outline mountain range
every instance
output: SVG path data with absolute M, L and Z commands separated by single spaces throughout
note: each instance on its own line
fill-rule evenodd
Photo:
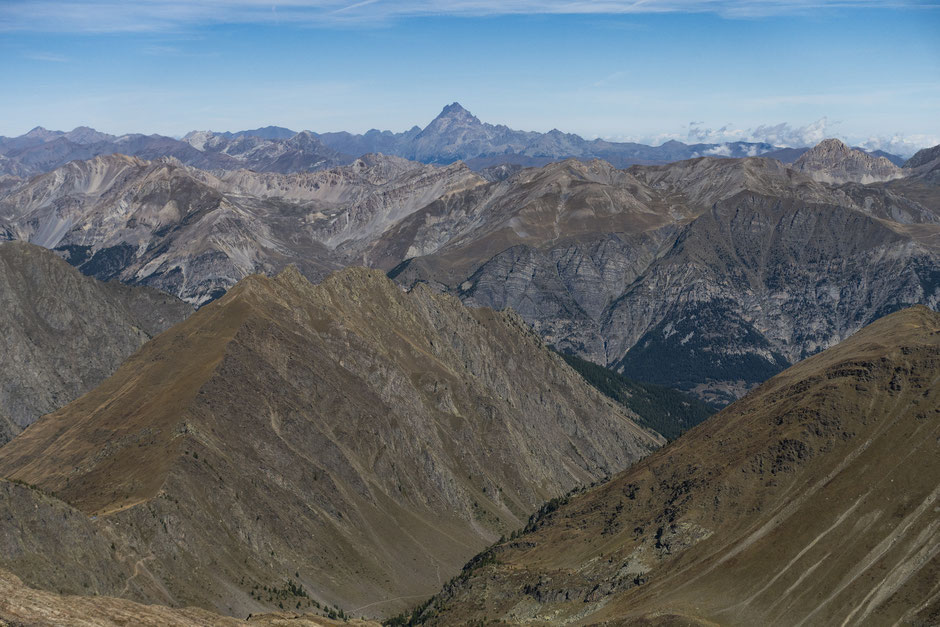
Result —
M 367 155 L 348 165 L 310 173 L 205 172 L 171 159 L 149 161 L 115 155 L 70 164 L 28 180 L 8 180 L 0 191 L 0 233 L 54 249 L 89 276 L 157 287 L 198 306 L 212 301 L 244 276 L 256 272 L 275 274 L 291 263 L 315 282 L 340 267 L 362 264 L 383 269 L 407 288 L 420 281 L 458 296 L 468 305 L 515 309 L 552 346 L 640 379 L 689 391 L 720 406 L 794 362 L 834 344 L 883 314 L 919 302 L 936 308 L 940 298 L 937 233 L 940 226 L 939 161 L 924 150 L 904 169 L 828 139 L 790 165 L 766 158 L 705 158 L 620 170 L 603 161 L 568 160 L 488 178 L 459 163 L 438 167 L 381 155 Z
M 455 103 L 423 130 L 320 135 L 271 127 L 233 133 L 192 132 L 182 139 L 41 130 L 0 144 L 0 325 L 0 624 L 93 624 L 263 625 L 548 624 L 686 625 L 931 624 L 939 622 L 940 530 L 936 519 L 940 401 L 940 146 L 923 150 L 901 165 L 830 138 L 811 148 L 609 144 L 558 133 L 526 133 L 483 123 Z
M 374 413 L 354 426 L 357 400 L 368 414 L 386 401 L 336 391 L 321 413 L 300 401 L 299 383 L 317 362 L 328 379 L 315 387 L 319 396 L 336 376 L 350 381 L 362 367 L 413 367 L 434 355 L 432 370 L 462 362 L 509 404 L 498 405 L 489 427 L 522 425 L 510 416 L 543 415 L 529 426 L 551 434 L 555 418 L 573 409 L 567 435 L 598 441 L 618 423 L 629 441 L 652 443 L 616 406 L 603 411 L 613 422 L 571 432 L 579 417 L 597 420 L 603 402 L 511 315 L 468 309 L 423 287 L 405 295 L 375 272 L 349 269 L 314 288 L 293 271 L 272 279 L 253 277 L 146 346 L 105 384 L 59 413 L 45 417 L 0 451 L 1 472 L 13 480 L 0 480 L 1 618 L 19 623 L 232 625 L 251 608 L 250 625 L 335 625 L 328 618 L 414 606 L 383 624 L 563 624 L 686 625 L 743 624 L 934 624 L 940 616 L 935 587 L 940 570 L 936 516 L 940 398 L 940 315 L 921 306 L 886 316 L 840 344 L 781 373 L 674 442 L 616 474 L 550 499 L 513 529 L 460 567 L 446 566 L 437 574 L 454 575 L 423 603 L 421 593 L 344 611 L 329 594 L 351 571 L 348 598 L 373 583 L 368 571 L 401 545 L 392 538 L 447 510 L 422 498 L 469 490 L 475 506 L 486 510 L 467 531 L 495 525 L 534 476 L 524 472 L 521 483 L 486 483 L 515 467 L 561 460 L 565 474 L 582 465 L 551 438 L 508 442 L 482 425 L 468 426 L 463 444 L 490 439 L 482 454 L 510 453 L 502 463 L 488 463 L 463 479 L 466 465 L 447 480 L 422 485 L 419 476 L 437 477 L 427 457 L 348 448 L 353 441 L 397 448 L 428 435 L 420 420 L 399 422 L 397 433 L 368 434 L 383 423 Z M 420 377 L 426 405 L 449 417 L 436 425 L 456 434 L 453 409 L 467 408 L 452 376 L 472 382 L 458 370 Z M 180 388 L 209 361 L 217 365 L 172 430 L 174 408 L 160 410 L 156 400 L 179 400 L 152 387 Z M 423 558 L 441 559 L 455 544 L 432 542 L 445 528 L 437 525 L 409 541 L 428 557 L 388 563 L 414 577 Z M 413 337 L 396 348 L 383 326 L 416 330 L 430 314 L 443 335 Z M 345 347 L 338 369 L 320 352 L 331 335 Z M 309 361 L 287 343 L 312 337 L 304 326 L 320 335 Z M 322 510 L 349 545 L 310 525 Z M 356 534 L 369 507 L 382 509 L 367 539 Z M 394 465 L 369 476 L 362 461 L 376 455 Z M 378 378 L 393 395 L 405 391 L 386 370 Z M 124 438 L 119 416 L 129 417 L 141 437 Z M 541 385 L 536 414 L 522 404 Z M 339 496 L 359 506 L 329 510 Z M 532 445 L 543 446 L 552 454 L 527 457 Z M 210 347 L 228 341 L 221 362 Z M 406 519 L 386 517 L 398 503 Z M 127 599 L 156 599 L 159 605 L 141 605 Z M 140 470 L 119 461 L 137 456 Z M 362 350 L 368 343 L 392 355 Z M 317 556 L 299 560 L 311 545 Z M 463 457 L 451 449 L 450 464 Z
M 590 140 L 554 129 L 546 133 L 513 130 L 505 126 L 484 123 L 456 102 L 447 106 L 423 129 L 417 126 L 400 133 L 372 130 L 362 134 L 343 132 L 298 132 L 275 126 L 236 132 L 192 131 L 180 139 L 157 135 L 130 134 L 115 136 L 82 126 L 68 132 L 49 131 L 39 126 L 17 138 L 0 137 L 0 175 L 30 176 L 56 168 L 74 160 L 86 160 L 96 156 L 118 153 L 149 160 L 171 156 L 185 164 L 212 171 L 246 168 L 261 172 L 291 173 L 317 170 L 350 163 L 357 157 L 371 153 L 380 153 L 425 163 L 448 164 L 461 160 L 476 171 L 503 164 L 539 166 L 566 158 L 602 159 L 620 168 L 635 164 L 657 164 L 704 156 L 741 157 L 764 155 L 786 162 L 795 161 L 807 148 L 784 149 L 762 142 L 739 142 L 687 144 L 673 140 L 656 147 L 638 143 Z M 884 157 L 899 167 L 905 161 L 900 157 L 879 151 L 875 157 Z

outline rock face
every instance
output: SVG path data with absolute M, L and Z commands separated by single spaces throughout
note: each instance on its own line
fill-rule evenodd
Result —
M 3 366 L 0 376 L 0 443 L 4 443 L 42 415 L 60 408 L 99 384 L 144 343 L 191 313 L 193 308 L 175 298 L 148 288 L 101 282 L 81 274 L 48 250 L 25 242 L 0 242 L 0 315 L 3 332 L 0 343 Z
M 203 304 L 217 297 L 243 277 L 255 272 L 275 273 L 289 263 L 296 263 L 308 277 L 319 278 L 344 264 L 359 239 L 369 239 L 389 223 L 440 196 L 484 181 L 460 165 L 439 169 L 395 158 L 370 155 L 344 167 L 318 173 L 282 175 L 237 171 L 217 177 L 170 160 L 149 162 L 131 157 L 114 155 L 70 164 L 44 175 L 10 185 L 0 201 L 0 221 L 8 238 L 25 240 L 57 250 L 84 273 L 105 280 L 113 279 L 156 287 L 194 304 Z
M 884 157 L 878 157 L 850 148 L 837 139 L 826 139 L 799 157 L 793 164 L 794 169 L 807 174 L 816 180 L 828 183 L 842 183 L 853 182 L 865 184 L 892 180 L 904 176 L 899 167 Z
M 418 613 L 418 624 L 468 624 L 482 618 L 508 624 L 549 623 L 693 625 L 736 624 L 936 624 L 940 618 L 936 584 L 940 575 L 940 538 L 936 510 L 940 472 L 940 314 L 918 307 L 887 316 L 840 344 L 785 371 L 673 443 L 603 485 L 542 510 L 517 538 L 500 543 L 468 564 L 462 574 Z
M 382 615 L 402 609 L 415 595 L 428 595 L 485 545 L 518 526 L 543 501 L 624 468 L 665 442 L 661 437 L 637 426 L 633 414 L 591 388 L 513 314 L 466 308 L 458 300 L 421 286 L 407 294 L 377 271 L 349 268 L 312 287 L 293 267 L 274 279 L 252 276 L 178 326 L 150 341 L 101 386 L 59 411 L 42 418 L 1 450 L 0 475 L 37 486 L 92 516 L 127 563 L 144 565 L 124 589 L 105 591 L 138 600 L 200 606 L 240 616 L 277 606 L 277 601 L 255 595 L 264 586 L 282 589 L 289 579 L 304 586 L 312 598 L 359 614 Z

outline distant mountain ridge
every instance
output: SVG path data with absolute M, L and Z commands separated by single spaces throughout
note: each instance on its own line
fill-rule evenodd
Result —
M 0 139 L 0 174 L 27 176 L 53 169 L 75 159 L 87 159 L 100 155 L 119 153 L 146 159 L 173 157 L 188 165 L 210 170 L 251 169 L 257 171 L 286 173 L 317 170 L 350 163 L 357 157 L 369 153 L 380 153 L 432 164 L 449 164 L 462 159 L 474 170 L 502 164 L 537 166 L 568 158 L 602 159 L 620 168 L 636 164 L 662 164 L 701 156 L 744 157 L 768 154 L 785 162 L 793 162 L 806 149 L 780 147 L 760 142 L 735 142 L 687 144 L 673 140 L 658 146 L 598 139 L 590 140 L 554 129 L 545 133 L 515 130 L 503 125 L 483 122 L 455 101 L 445 107 L 424 129 L 417 126 L 403 132 L 371 130 L 363 134 L 300 131 L 274 126 L 234 132 L 193 131 L 178 139 L 157 135 L 132 134 L 115 136 L 82 126 L 68 132 L 50 131 L 38 126 L 20 137 Z M 899 157 L 880 152 L 898 166 L 904 161 Z

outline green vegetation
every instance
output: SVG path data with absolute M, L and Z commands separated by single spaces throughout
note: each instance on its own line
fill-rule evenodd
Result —
M 250 596 L 255 599 L 269 603 L 273 603 L 277 602 L 278 606 L 283 609 L 285 600 L 290 605 L 296 604 L 296 608 L 300 609 L 302 605 L 309 607 L 321 608 L 320 603 L 310 598 L 302 584 L 296 582 L 292 579 L 288 579 L 283 587 L 261 585 L 255 584 L 250 591 Z M 342 614 L 341 610 L 337 611 Z
M 690 390 L 707 378 L 716 381 L 742 381 L 749 384 L 760 383 L 777 374 L 790 365 L 785 357 L 773 351 L 770 342 L 749 323 L 738 315 L 727 301 L 719 299 L 710 302 L 691 304 L 684 307 L 682 313 L 662 322 L 644 335 L 615 367 L 627 377 L 682 390 Z M 728 402 L 734 401 L 733 397 L 727 396 Z M 735 338 L 730 341 L 717 338 Z
M 645 383 L 632 380 L 604 367 L 571 355 L 560 353 L 564 360 L 591 385 L 610 398 L 625 406 L 636 413 L 643 425 L 658 432 L 670 440 L 677 438 L 680 434 L 703 421 L 716 411 L 713 407 L 693 397 L 668 387 L 650 383 Z

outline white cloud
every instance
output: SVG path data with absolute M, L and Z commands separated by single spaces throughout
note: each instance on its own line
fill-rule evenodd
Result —
M 732 18 L 745 18 L 794 13 L 809 13 L 827 8 L 837 9 L 867 7 L 935 7 L 934 0 L 395 0 L 176 0 L 4 0 L 4 7 L 0 15 L 0 30 L 16 30 L 58 32 L 142 32 L 178 29 L 198 25 L 226 23 L 296 23 L 325 26 L 365 23 L 379 23 L 400 18 L 435 15 L 466 16 L 560 14 L 598 15 L 683 12 L 690 13 L 712 13 Z
M 781 147 L 812 147 L 827 138 L 838 138 L 850 145 L 860 147 L 870 151 L 880 150 L 901 156 L 910 156 L 919 149 L 940 144 L 940 136 L 925 134 L 904 135 L 899 133 L 889 137 L 872 137 L 864 138 L 842 134 L 835 129 L 841 123 L 832 121 L 827 117 L 823 117 L 815 121 L 801 126 L 786 123 L 764 124 L 748 129 L 740 129 L 728 124 L 716 129 L 705 127 L 702 122 L 693 122 L 689 123 L 686 141 L 690 143 L 707 143 L 718 144 L 714 147 L 703 151 L 703 155 L 730 156 L 730 150 L 724 143 L 741 141 L 757 143 L 761 142 Z M 755 147 L 749 151 L 753 157 L 758 153 Z
M 779 146 L 792 147 L 813 146 L 826 138 L 836 136 L 833 127 L 839 123 L 831 123 L 826 116 L 804 126 L 794 127 L 787 123 L 781 123 L 773 125 L 761 125 L 748 132 L 752 141 L 759 141 Z
M 870 151 L 880 150 L 901 156 L 908 157 L 912 155 L 920 149 L 935 146 L 940 144 L 940 136 L 933 135 L 917 134 L 906 136 L 896 134 L 891 137 L 871 137 L 856 144 Z

